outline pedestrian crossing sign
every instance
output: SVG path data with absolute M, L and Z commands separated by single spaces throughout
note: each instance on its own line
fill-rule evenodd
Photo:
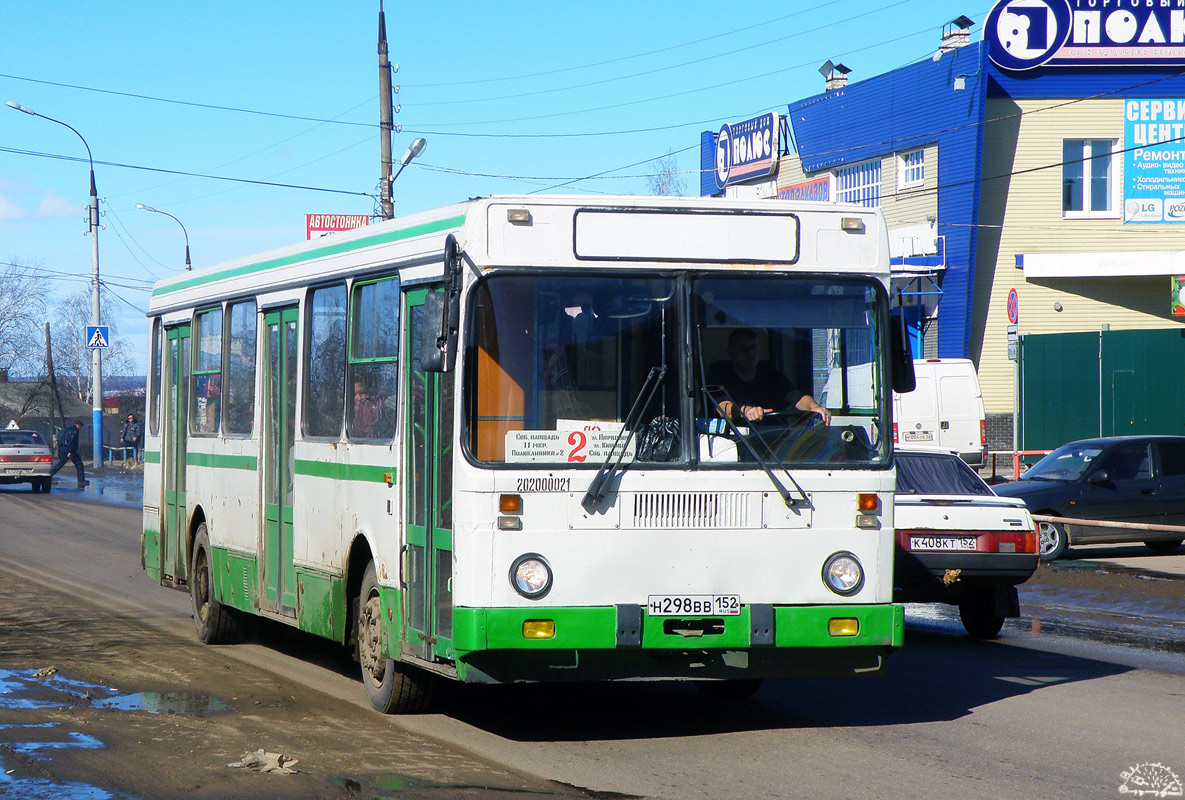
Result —
M 110 337 L 109 336 L 109 326 L 105 325 L 97 325 L 93 326 L 86 326 L 87 348 L 96 349 L 104 349 L 109 348 Z

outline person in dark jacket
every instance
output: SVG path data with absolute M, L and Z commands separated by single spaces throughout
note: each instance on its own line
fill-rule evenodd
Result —
M 67 427 L 63 433 L 59 452 L 61 453 L 51 472 L 51 477 L 57 473 L 68 461 L 72 461 L 76 469 L 79 490 L 89 484 L 85 477 L 84 465 L 81 457 L 79 440 L 82 427 L 82 422 L 75 421 L 72 425 Z
M 129 414 L 121 435 L 121 443 L 123 447 L 132 449 L 133 453 L 132 456 L 136 462 L 140 462 L 142 458 L 143 432 L 143 425 L 136 420 L 134 412 Z

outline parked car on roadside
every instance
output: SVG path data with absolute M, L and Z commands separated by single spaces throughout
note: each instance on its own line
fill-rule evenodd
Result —
M 15 429 L 0 429 L 0 484 L 28 483 L 34 493 L 51 491 L 52 483 L 51 476 L 54 460 L 50 447 L 36 431 Z
M 1017 585 L 1027 580 L 1037 568 L 1036 531 L 1030 514 L 1021 501 L 997 496 L 978 475 L 952 452 L 896 449 L 897 478 L 895 498 L 896 549 L 894 571 L 894 601 L 904 602 L 957 604 L 964 629 L 975 638 L 992 638 L 998 634 L 1006 618 L 1019 616 Z
M 1185 526 L 1185 436 L 1148 436 L 1107 437 L 1077 441 L 1060 446 L 1032 466 L 1019 480 L 994 486 L 997 494 L 1022 499 L 1033 514 L 1075 519 Z M 1069 546 L 1103 543 L 1142 542 L 1156 553 L 1173 553 L 1185 539 L 1185 533 L 1099 526 L 1086 523 L 1040 522 L 1038 551 L 1042 560 L 1058 559 Z

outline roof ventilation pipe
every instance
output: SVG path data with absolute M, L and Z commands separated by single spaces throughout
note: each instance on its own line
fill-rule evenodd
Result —
M 831 91 L 845 87 L 848 81 L 848 74 L 852 71 L 841 63 L 835 63 L 828 59 L 818 70 L 823 76 L 825 80 L 825 91 Z

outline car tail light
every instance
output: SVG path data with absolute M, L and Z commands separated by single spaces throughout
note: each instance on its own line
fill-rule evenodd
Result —
M 980 428 L 980 433 L 981 447 L 986 448 L 987 443 L 986 428 L 986 421 L 981 419 L 979 422 Z
M 988 534 L 986 543 L 987 547 L 986 552 L 1032 554 L 1036 553 L 1037 534 L 1036 529 L 1024 531 L 1000 532 Z M 982 540 L 981 545 L 986 544 Z
M 898 424 L 897 422 L 892 423 L 893 444 L 899 444 Z
M 37 463 L 53 463 L 53 457 L 49 455 L 42 455 L 40 456 L 36 456 L 33 460 Z

